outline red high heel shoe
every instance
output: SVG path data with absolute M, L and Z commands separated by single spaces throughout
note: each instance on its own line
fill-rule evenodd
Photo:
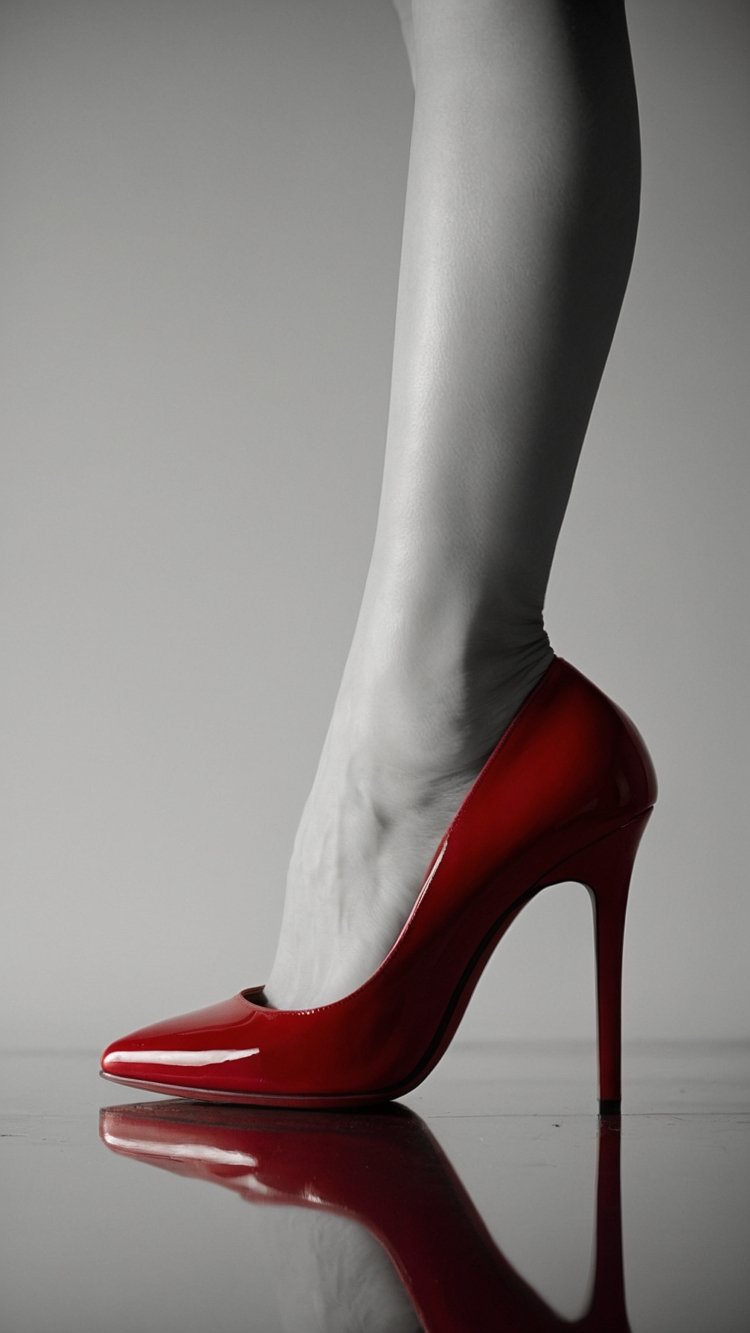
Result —
M 228 1188 L 253 1205 L 290 1205 L 350 1218 L 362 1224 L 382 1245 L 397 1271 L 425 1333 L 477 1333 L 481 1330 L 508 1329 L 518 1333 L 629 1333 L 624 1289 L 620 1178 L 620 1121 L 606 1117 L 599 1123 L 595 1242 L 587 1313 L 573 1322 L 557 1315 L 512 1266 L 497 1247 L 452 1166 L 424 1122 L 401 1105 L 355 1114 L 263 1111 L 246 1108 L 212 1108 L 169 1102 L 109 1108 L 100 1113 L 100 1138 L 113 1152 L 175 1173 Z
M 623 712 L 572 666 L 556 657 L 494 749 L 438 846 L 409 919 L 382 964 L 362 986 L 339 1001 L 306 1010 L 276 1010 L 266 1004 L 262 986 L 248 989 L 220 1004 L 143 1028 L 108 1046 L 101 1059 L 103 1076 L 129 1086 L 203 1100 L 294 1107 L 350 1107 L 397 1098 L 421 1083 L 446 1050 L 487 960 L 514 918 L 541 889 L 573 879 L 588 887 L 594 904 L 598 990 L 600 1109 L 604 1114 L 619 1111 L 621 967 L 625 911 L 633 860 L 657 793 L 655 771 L 641 736 Z

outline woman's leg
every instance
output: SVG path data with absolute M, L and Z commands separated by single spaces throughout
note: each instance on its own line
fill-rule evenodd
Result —
M 327 1002 L 357 987 L 382 960 L 410 910 L 435 846 L 490 750 L 553 657 L 541 618 L 550 565 L 589 417 L 612 337 L 632 259 L 639 200 L 639 136 L 629 49 L 622 0 L 455 0 L 398 0 L 415 80 L 415 109 L 406 205 L 384 479 L 372 559 L 359 617 L 319 766 L 293 848 L 279 949 L 267 990 L 279 1008 Z

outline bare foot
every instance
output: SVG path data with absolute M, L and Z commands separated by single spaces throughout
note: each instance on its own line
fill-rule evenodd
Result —
M 363 689 L 351 668 L 345 673 L 314 781 L 301 818 L 288 871 L 285 905 L 277 954 L 266 989 L 269 1003 L 278 1008 L 296 1009 L 331 1003 L 356 989 L 376 970 L 390 949 L 412 909 L 437 846 L 484 763 L 527 695 L 540 679 L 554 655 L 545 640 L 511 672 L 497 673 L 489 684 L 466 673 L 426 681 L 422 672 Z

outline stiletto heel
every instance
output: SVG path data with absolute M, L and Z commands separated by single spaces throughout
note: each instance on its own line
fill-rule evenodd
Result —
M 275 1010 L 259 985 L 215 1006 L 152 1025 L 111 1044 L 102 1056 L 102 1076 L 129 1086 L 203 1100 L 294 1107 L 336 1108 L 366 1105 L 399 1097 L 421 1083 L 447 1049 L 485 964 L 512 921 L 543 887 L 572 877 L 587 884 L 595 900 L 599 1003 L 600 1096 L 603 1113 L 618 1110 L 620 1097 L 620 987 L 623 928 L 628 887 L 638 841 L 657 794 L 655 771 L 641 736 L 626 715 L 576 669 L 557 657 L 496 745 L 435 852 L 410 916 L 382 964 L 362 986 L 339 1001 L 303 1010 Z
M 579 882 L 589 889 L 594 915 L 597 993 L 599 1080 L 599 1109 L 601 1115 L 619 1115 L 621 1106 L 621 1002 L 623 949 L 626 908 L 634 861 L 640 841 L 652 811 L 648 809 L 613 833 L 582 849 L 556 868 L 554 874 L 546 877 L 543 886 L 567 880 Z

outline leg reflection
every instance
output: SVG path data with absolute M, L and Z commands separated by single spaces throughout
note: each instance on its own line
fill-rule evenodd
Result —
M 623 1276 L 619 1117 L 599 1121 L 597 1202 L 593 1273 L 588 1312 L 574 1324 L 555 1313 L 501 1254 L 439 1144 L 418 1116 L 398 1104 L 363 1113 L 268 1111 L 178 1102 L 112 1107 L 101 1112 L 100 1131 L 103 1142 L 115 1152 L 179 1173 L 226 1186 L 251 1203 L 291 1205 L 320 1213 L 315 1229 L 305 1232 L 306 1259 L 298 1253 L 292 1221 L 283 1257 L 283 1281 L 288 1298 L 291 1269 L 317 1288 L 306 1293 L 306 1331 L 315 1310 L 322 1329 L 366 1328 L 385 1333 L 403 1333 L 421 1326 L 427 1333 L 482 1333 L 493 1328 L 528 1333 L 567 1329 L 628 1333 Z

